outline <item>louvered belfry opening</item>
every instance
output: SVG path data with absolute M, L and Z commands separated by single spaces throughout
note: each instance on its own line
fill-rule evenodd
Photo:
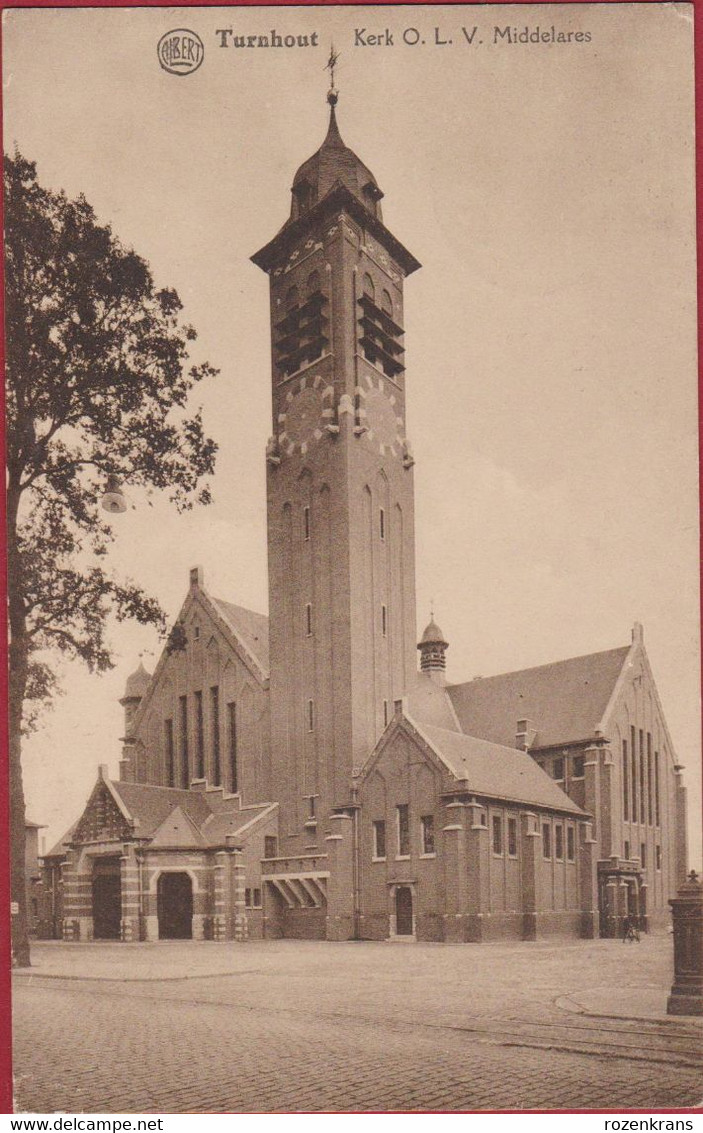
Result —
M 358 301 L 361 312 L 358 320 L 361 329 L 360 342 L 365 356 L 372 364 L 380 367 L 386 375 L 394 378 L 403 373 L 405 369 L 403 362 L 404 348 L 400 340 L 404 334 L 404 329 L 392 319 L 390 315 L 377 305 L 371 295 L 363 294 Z
M 290 308 L 283 319 L 275 325 L 275 334 L 276 364 L 281 376 L 286 377 L 298 371 L 302 366 L 319 358 L 329 344 L 327 306 L 328 301 L 321 289 L 317 289 L 301 303 L 297 303 Z

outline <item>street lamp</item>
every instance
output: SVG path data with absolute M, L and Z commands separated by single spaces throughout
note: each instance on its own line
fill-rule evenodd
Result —
M 122 491 L 119 479 L 115 474 L 109 474 L 107 478 L 107 483 L 106 490 L 102 498 L 101 505 L 103 509 L 109 513 L 116 514 L 125 512 L 127 507 L 125 497 Z

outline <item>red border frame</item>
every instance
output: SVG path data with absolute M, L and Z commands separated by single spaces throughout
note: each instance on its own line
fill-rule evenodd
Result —
M 0 619 L 0 649 L 4 660 L 0 667 L 0 827 L 6 836 L 1 839 L 0 858 L 0 1113 L 9 1114 L 13 1112 L 11 1033 L 11 957 L 9 919 L 10 890 L 9 881 L 9 809 L 7 737 L 7 627 L 5 619 Z M 103 0 L 85 4 L 78 0 L 15 0 L 11 3 L 0 0 L 0 15 L 8 8 L 30 8 L 177 7 L 312 6 L 363 6 L 367 0 L 301 0 L 240 0 L 220 5 L 203 0 L 140 0 L 130 4 L 125 0 Z M 699 144 L 703 123 L 703 92 L 700 81 L 703 64 L 703 0 L 691 0 L 694 14 L 696 177 L 697 188 L 703 179 L 703 148 Z M 701 452 L 703 437 L 703 374 L 701 364 L 703 352 L 703 204 L 698 193 L 696 210 L 699 376 L 699 483 L 703 481 L 703 459 Z M 703 1104 L 699 1107 L 657 1110 L 629 1109 L 450 1111 L 455 1112 L 541 1114 L 638 1114 L 694 1114 L 703 1112 Z M 486 6 L 485 0 L 383 0 L 378 6 L 445 4 L 459 3 Z M 537 3 L 584 4 L 589 0 L 506 0 L 510 3 L 530 6 Z M 7 574 L 6 555 L 0 556 L 0 594 L 5 601 L 7 592 Z M 0 538 L 4 545 L 5 499 L 3 494 L 0 500 Z M 0 465 L 5 466 L 5 440 L 3 429 L 0 433 Z M 4 327 L 4 289 L 0 289 L 0 313 Z M 4 338 L 0 334 L 0 359 L 4 373 Z M 4 388 L 0 385 L 0 412 L 4 421 Z M 601 4 L 619 4 L 626 0 L 596 0 Z M 656 3 L 662 0 L 632 0 L 633 3 Z M 440 1113 L 448 1111 L 401 1111 L 400 1112 Z M 703 603 L 703 578 L 698 595 Z M 0 116 L 2 112 L 2 89 L 0 85 Z M 0 250 L 2 245 L 2 227 L 0 227 Z M 0 219 L 2 215 L 2 200 L 0 196 Z

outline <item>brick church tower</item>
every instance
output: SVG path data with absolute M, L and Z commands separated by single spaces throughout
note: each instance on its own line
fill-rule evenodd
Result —
M 367 759 L 416 669 L 413 484 L 412 459 L 406 435 L 403 306 L 403 279 L 421 265 L 382 223 L 381 192 L 373 175 L 341 139 L 335 116 L 337 91 L 329 90 L 329 129 L 321 147 L 294 175 L 290 217 L 274 238 L 251 259 L 269 275 L 272 348 L 272 435 L 267 448 L 271 735 L 271 778 L 280 808 L 281 853 L 320 848 L 331 812 L 349 805 L 352 771 Z

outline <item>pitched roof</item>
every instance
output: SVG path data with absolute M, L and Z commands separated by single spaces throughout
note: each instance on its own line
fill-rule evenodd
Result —
M 68 845 L 71 841 L 74 830 L 78 824 L 78 821 L 72 824 L 64 834 L 48 852 L 39 855 L 40 860 L 54 857 L 62 857 L 66 854 Z
M 212 844 L 223 844 L 227 835 L 236 835 L 251 823 L 262 817 L 270 811 L 276 809 L 276 804 L 268 804 L 250 806 L 240 812 L 232 813 L 220 812 L 212 815 L 205 825 L 203 832 L 208 842 Z
M 511 747 L 504 747 L 461 733 L 431 726 L 419 726 L 418 730 L 453 774 L 458 778 L 467 780 L 469 790 L 478 795 L 528 804 L 580 815 L 584 813 L 538 765 L 527 752 Z
M 407 689 L 408 712 L 414 721 L 456 731 L 461 730 L 445 685 L 436 684 L 429 673 L 415 672 Z
M 151 836 L 170 814 L 179 806 L 197 827 L 201 827 L 211 813 L 203 792 L 111 780 L 110 786 L 117 793 L 137 825 L 134 832 L 139 838 Z
M 267 674 L 269 670 L 269 636 L 268 617 L 261 614 L 233 604 L 224 600 L 208 596 L 215 607 L 227 623 L 235 635 L 240 638 L 246 649 L 255 659 Z
M 517 720 L 528 719 L 537 731 L 532 747 L 542 747 L 591 738 L 602 720 L 614 688 L 630 650 L 629 646 L 519 671 L 471 681 L 446 687 L 464 732 L 509 747 L 515 743 Z
M 154 833 L 151 843 L 152 846 L 165 846 L 182 848 L 200 848 L 206 845 L 206 840 L 199 828 L 188 816 L 181 807 L 176 806 Z

